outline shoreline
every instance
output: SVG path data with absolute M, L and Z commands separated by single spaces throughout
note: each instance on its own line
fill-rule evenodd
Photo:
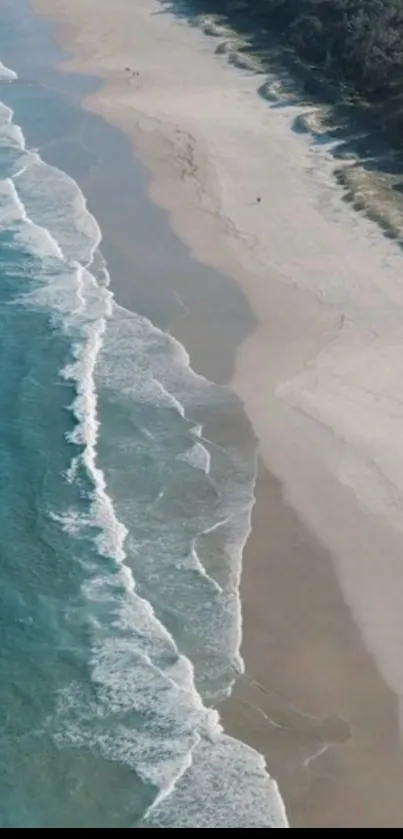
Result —
M 251 533 L 245 550 L 241 590 L 243 617 L 243 634 L 241 650 L 246 666 L 245 676 L 239 679 L 230 698 L 222 710 L 225 731 L 245 741 L 264 754 L 270 775 L 276 779 L 285 803 L 290 827 L 397 827 L 401 822 L 400 790 L 403 767 L 399 733 L 399 701 L 386 686 L 361 638 L 338 584 L 331 557 L 284 499 L 281 485 L 260 461 Z
M 87 42 L 80 42 L 80 28 L 64 30 L 63 42 L 80 55 L 64 69 L 81 70 L 108 80 L 106 86 L 89 99 L 87 106 L 121 128 L 133 139 L 136 151 L 155 176 L 148 192 L 158 205 L 169 211 L 172 228 L 191 247 L 193 256 L 238 281 L 261 325 L 241 340 L 232 386 L 242 399 L 260 442 L 265 465 L 261 467 L 251 536 L 246 547 L 241 595 L 244 613 L 243 650 L 248 678 L 240 679 L 233 698 L 223 707 L 225 730 L 244 733 L 243 739 L 262 751 L 261 734 L 251 717 L 257 681 L 268 695 L 277 694 L 268 709 L 269 722 L 264 752 L 273 776 L 280 778 L 280 788 L 296 826 L 399 826 L 402 816 L 399 793 L 403 772 L 403 758 L 397 745 L 398 711 L 390 689 L 390 669 L 386 687 L 365 645 L 345 603 L 356 606 L 348 585 L 344 587 L 344 599 L 332 568 L 333 558 L 312 533 L 313 525 L 333 554 L 348 556 L 352 544 L 337 538 L 336 522 L 329 519 L 330 502 L 341 497 L 333 476 L 323 472 L 320 459 L 328 441 L 320 441 L 318 457 L 285 458 L 283 450 L 290 444 L 293 454 L 313 431 L 295 426 L 294 417 L 275 402 L 277 383 L 304 368 L 330 340 L 336 342 L 345 322 L 333 306 L 323 306 L 312 291 L 284 281 L 279 264 L 271 266 L 269 297 L 266 293 L 267 270 L 259 245 L 260 229 L 254 243 L 248 230 L 241 232 L 222 211 L 223 197 L 215 179 L 221 158 L 212 166 L 206 149 L 186 130 L 172 131 L 172 123 L 143 113 L 137 103 L 158 96 L 151 70 L 148 89 L 139 93 L 112 62 L 114 48 L 121 65 L 126 60 L 124 48 L 111 37 L 112 56 L 100 57 L 98 74 L 91 23 L 95 5 L 89 0 L 83 13 L 88 25 Z M 285 620 L 286 643 L 276 653 L 282 616 L 275 613 L 278 601 L 286 611 L 295 585 L 296 613 L 305 613 L 306 627 L 300 617 L 291 628 Z M 328 503 L 324 518 L 303 496 L 307 479 L 316 484 L 313 503 L 322 489 Z M 381 766 L 394 773 L 382 795 L 382 805 L 376 800 Z M 189 349 L 189 330 L 193 331 L 192 320 L 171 332 Z M 358 694 L 368 702 L 365 682 L 371 697 L 362 727 L 355 703 Z M 243 101 L 247 106 L 256 82 L 248 77 L 243 85 Z M 255 363 L 263 357 L 271 357 L 278 348 L 279 356 L 263 372 Z M 276 744 L 272 728 L 292 732 L 285 744 Z M 304 764 L 316 756 L 308 789 Z M 354 498 L 343 496 L 351 520 L 355 517 Z M 267 470 L 269 465 L 286 480 L 284 490 Z M 262 380 L 269 391 L 266 405 L 261 406 Z M 64 10 L 64 1 L 48 7 L 48 14 Z M 368 751 L 375 758 L 375 769 L 367 774 Z M 328 626 L 328 613 L 321 600 L 332 604 L 334 613 Z M 276 568 L 278 552 L 286 561 L 286 571 Z M 245 218 L 255 212 L 255 188 Z M 224 68 L 224 77 L 231 73 L 234 89 L 237 78 L 234 68 Z M 121 14 L 138 14 L 121 0 Z M 386 741 L 378 744 L 378 725 L 382 723 Z M 341 744 L 319 755 L 324 742 Z M 329 577 L 324 582 L 317 573 L 324 563 Z M 318 651 L 314 650 L 314 634 L 323 632 Z M 190 356 L 197 371 L 197 340 Z M 308 527 L 292 511 L 289 500 L 304 517 Z M 266 714 L 259 687 L 259 716 Z M 173 191 L 179 210 L 173 211 L 169 196 Z M 303 565 L 314 553 L 315 559 L 307 572 Z M 334 698 L 339 681 L 344 684 L 336 703 Z M 69 3 L 74 14 L 81 20 L 78 5 Z M 37 0 L 35 4 L 43 12 L 49 3 Z M 271 605 L 275 616 L 270 624 L 266 618 Z M 267 543 L 270 547 L 270 566 L 265 564 Z M 269 647 L 271 662 L 261 664 Z M 356 731 L 353 740 L 349 739 L 352 720 Z M 291 780 L 287 774 L 290 760 L 294 767 Z M 273 456 L 275 446 L 283 437 L 283 444 Z M 201 323 L 199 341 L 206 335 Z M 352 683 L 346 691 L 344 683 L 347 677 Z M 285 586 L 280 573 L 289 577 Z M 342 817 L 348 824 L 335 823 Z

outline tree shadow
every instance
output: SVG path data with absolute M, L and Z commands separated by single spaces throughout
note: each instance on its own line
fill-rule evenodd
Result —
M 397 129 L 400 113 L 403 121 L 403 96 L 395 96 L 394 105 L 381 103 L 370 104 L 361 99 L 346 84 L 325 77 L 321 69 L 300 59 L 289 45 L 284 43 L 267 28 L 262 12 L 249 8 L 245 0 L 161 0 L 160 14 L 169 13 L 217 39 L 216 54 L 227 55 L 228 61 L 246 72 L 257 74 L 257 93 L 273 110 L 293 105 L 304 109 L 303 115 L 296 116 L 292 126 L 293 132 L 309 135 L 313 145 L 326 145 L 335 162 L 336 179 L 345 189 L 344 199 L 377 223 L 386 235 L 403 243 L 403 227 L 396 223 L 396 204 L 393 223 L 383 215 L 381 206 L 374 207 L 373 190 L 368 206 L 362 196 L 357 201 L 353 184 L 345 182 L 339 175 L 340 167 L 348 161 L 349 165 L 369 176 L 374 175 L 389 179 L 390 201 L 394 196 L 399 203 L 403 194 L 403 150 L 400 134 Z M 319 124 L 309 118 L 309 107 L 319 116 Z

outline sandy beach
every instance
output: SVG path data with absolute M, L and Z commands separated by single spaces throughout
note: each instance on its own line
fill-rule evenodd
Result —
M 214 380 L 227 382 L 243 400 L 247 417 L 259 442 L 260 463 L 252 531 L 245 551 L 242 584 L 244 674 L 222 711 L 226 729 L 263 752 L 271 775 L 278 780 L 292 827 L 399 827 L 403 821 L 403 756 L 400 703 L 403 698 L 403 567 L 402 563 L 403 439 L 403 324 L 402 257 L 398 245 L 384 238 L 376 225 L 353 211 L 332 176 L 332 160 L 326 147 L 291 130 L 300 107 L 270 107 L 256 92 L 264 77 L 229 64 L 225 55 L 215 55 L 217 45 L 230 36 L 223 30 L 211 38 L 175 13 L 175 1 L 168 8 L 155 0 L 117 0 L 112 4 L 95 0 L 34 0 L 34 8 L 57 23 L 57 36 L 72 55 L 64 69 L 98 76 L 104 85 L 86 101 L 86 107 L 122 129 L 132 140 L 134 151 L 150 170 L 150 198 L 167 212 L 173 230 L 188 247 L 192 257 L 235 281 L 249 305 L 251 317 L 241 324 L 237 311 L 228 312 L 222 332 L 215 323 L 213 345 L 209 339 L 209 319 L 214 310 L 214 295 L 206 289 L 202 318 L 189 307 L 171 329 L 189 350 L 193 367 Z

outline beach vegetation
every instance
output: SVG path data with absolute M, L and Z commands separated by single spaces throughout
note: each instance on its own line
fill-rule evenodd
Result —
M 240 14 L 249 15 L 288 45 L 304 63 L 308 65 L 326 81 L 336 85 L 342 94 L 370 106 L 378 120 L 380 128 L 393 132 L 395 141 L 403 146 L 403 0 L 244 0 Z M 224 11 L 230 4 L 229 0 L 216 0 L 212 3 L 217 11 Z

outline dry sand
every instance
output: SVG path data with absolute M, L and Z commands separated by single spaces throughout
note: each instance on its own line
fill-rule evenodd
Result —
M 260 326 L 239 346 L 232 386 L 241 397 L 260 444 L 262 462 L 252 534 L 246 550 L 242 588 L 246 673 L 224 711 L 227 727 L 262 750 L 286 800 L 292 827 L 397 827 L 403 824 L 403 756 L 400 725 L 403 690 L 403 287 L 403 259 L 397 245 L 385 240 L 374 224 L 354 213 L 332 177 L 332 161 L 326 148 L 291 130 L 303 107 L 271 107 L 256 95 L 263 78 L 229 65 L 225 55 L 214 55 L 218 41 L 176 17 L 154 0 L 35 0 L 35 8 L 61 23 L 60 38 L 73 54 L 65 69 L 99 75 L 106 84 L 86 105 L 129 134 L 138 153 L 152 171 L 151 197 L 169 212 L 173 228 L 189 246 L 194 256 L 232 277 L 241 286 Z

